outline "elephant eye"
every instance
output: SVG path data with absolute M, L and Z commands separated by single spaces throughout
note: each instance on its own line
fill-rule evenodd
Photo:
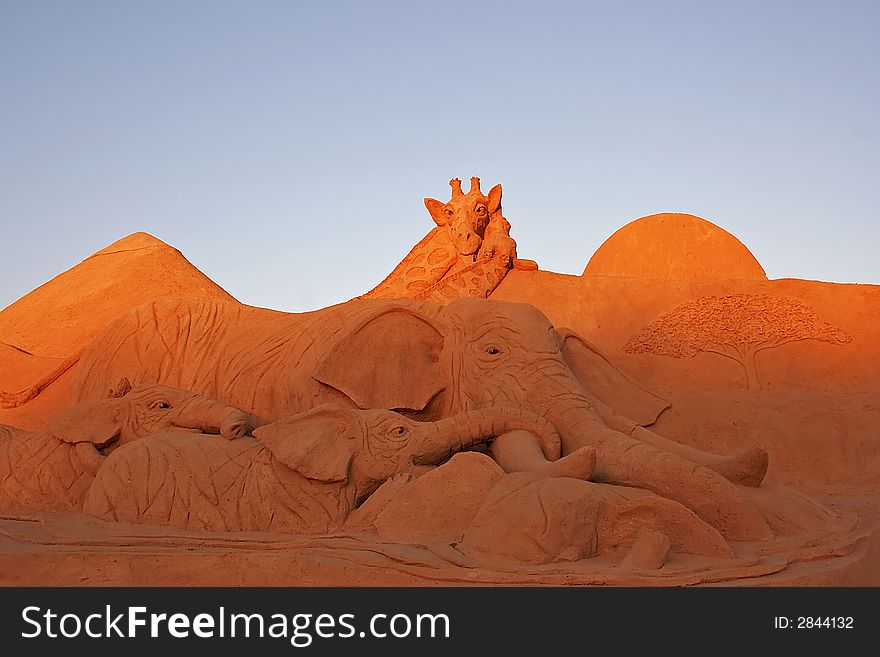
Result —
M 404 437 L 407 433 L 407 429 L 402 426 L 395 426 L 390 429 L 389 434 L 393 437 Z
M 171 408 L 171 404 L 166 401 L 157 401 L 152 404 L 150 408 L 153 409 L 167 409 Z
M 485 352 L 490 355 L 498 355 L 502 353 L 501 349 L 498 347 L 494 345 L 490 345 L 485 348 Z
M 454 214 L 454 210 L 451 208 L 446 207 L 445 212 L 448 216 L 452 216 Z

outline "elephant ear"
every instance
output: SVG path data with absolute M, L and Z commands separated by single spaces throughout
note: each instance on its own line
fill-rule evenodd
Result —
M 418 411 L 424 409 L 433 398 L 446 387 L 440 363 L 440 355 L 444 341 L 441 332 L 424 318 L 408 309 L 399 307 L 389 309 L 385 307 L 383 311 L 371 317 L 342 338 L 330 351 L 313 376 L 316 380 L 343 393 L 361 409 L 409 410 Z
M 352 411 L 329 405 L 322 405 L 310 410 L 255 429 L 253 433 L 279 461 L 289 468 L 298 472 L 307 478 L 327 482 L 345 482 L 348 478 L 350 465 L 358 446 L 362 445 L 357 422 Z
M 48 423 L 47 430 L 51 435 L 64 442 L 73 443 L 92 443 L 98 445 L 104 445 L 119 437 L 122 429 L 122 424 L 119 417 L 120 413 L 119 405 L 111 400 L 99 400 L 82 402 L 61 413 Z
M 568 329 L 562 328 L 558 332 L 562 340 L 562 354 L 570 369 L 582 385 L 596 398 L 605 404 L 613 413 L 630 419 L 638 425 L 647 426 L 653 424 L 670 405 L 667 401 L 643 387 L 611 363 L 597 348 L 582 337 Z

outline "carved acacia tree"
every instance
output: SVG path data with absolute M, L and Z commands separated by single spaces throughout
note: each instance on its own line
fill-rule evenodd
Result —
M 845 344 L 852 340 L 846 332 L 825 322 L 809 307 L 793 299 L 768 295 L 735 294 L 735 295 L 702 297 L 680 306 L 651 323 L 624 345 L 624 350 L 631 353 L 651 353 L 678 358 L 691 357 L 700 352 L 715 353 L 737 361 L 743 367 L 748 390 L 762 389 L 756 369 L 755 357 L 758 352 L 795 341 L 814 340 L 835 344 Z

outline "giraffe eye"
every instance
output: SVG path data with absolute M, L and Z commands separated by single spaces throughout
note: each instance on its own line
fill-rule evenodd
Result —
M 486 213 L 486 207 L 482 205 L 478 205 L 475 210 L 477 214 L 482 215 Z

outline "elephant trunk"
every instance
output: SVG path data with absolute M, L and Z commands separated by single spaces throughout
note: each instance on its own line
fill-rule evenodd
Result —
M 726 538 L 734 540 L 769 540 L 773 534 L 763 517 L 739 493 L 734 484 L 707 468 L 612 429 L 603 422 L 593 406 L 583 394 L 571 393 L 556 396 L 546 409 L 546 416 L 558 428 L 565 455 L 588 444 L 596 449 L 596 465 L 592 477 L 593 481 L 617 484 L 646 489 L 684 505 L 721 532 Z
M 606 426 L 590 401 L 584 395 L 568 393 L 555 395 L 552 402 L 542 409 L 542 415 L 548 419 L 559 432 L 563 454 L 569 454 L 584 446 L 593 446 L 599 451 L 608 443 L 615 443 L 624 435 Z M 597 463 L 596 477 L 602 480 L 602 464 Z
M 220 425 L 220 432 L 223 436 L 231 439 L 240 438 L 250 434 L 258 425 L 254 417 L 247 413 L 234 408 L 230 408 Z
M 506 432 L 519 429 L 529 431 L 536 436 L 546 457 L 551 460 L 559 458 L 561 450 L 560 437 L 553 425 L 535 413 L 519 408 L 498 407 L 473 410 L 431 423 L 425 423 L 426 433 L 424 438 L 417 444 L 413 446 L 413 464 L 418 465 L 430 465 L 439 463 L 458 451 L 466 450 Z
M 232 439 L 239 438 L 249 434 L 256 425 L 256 421 L 250 414 L 212 399 L 205 398 L 194 400 L 191 404 L 187 404 L 173 421 L 173 425 L 182 428 L 199 430 L 203 433 L 218 433 L 227 438 Z

